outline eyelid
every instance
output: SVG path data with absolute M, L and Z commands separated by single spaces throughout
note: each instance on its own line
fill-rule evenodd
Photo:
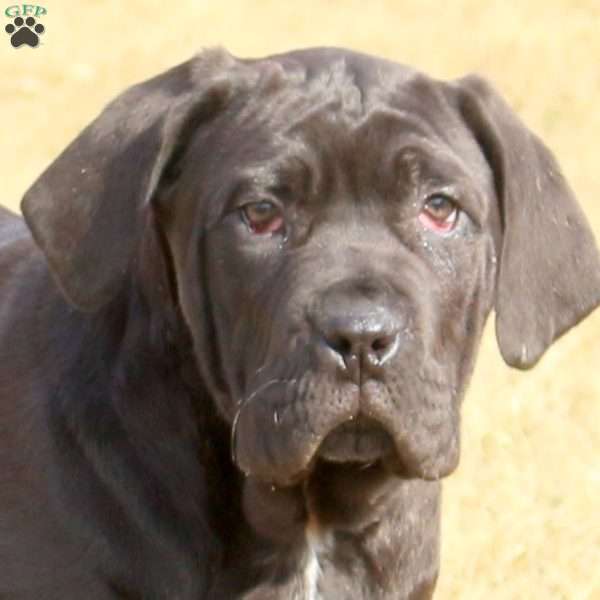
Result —
M 250 182 L 243 180 L 234 185 L 228 196 L 224 211 L 224 216 L 243 209 L 245 205 L 256 203 L 265 202 L 269 202 L 276 206 L 279 210 L 283 212 L 285 208 L 282 202 L 270 191 L 266 189 L 256 189 Z
M 461 200 L 462 196 L 457 189 L 453 186 L 443 186 L 427 189 L 422 199 L 422 204 L 426 203 L 430 200 L 435 197 L 441 196 L 446 198 L 456 204 L 458 208 L 462 208 Z
M 278 210 L 283 212 L 283 207 L 281 203 L 276 200 L 272 198 L 267 196 L 262 197 L 248 197 L 242 198 L 240 202 L 237 205 L 237 209 L 242 209 L 250 205 L 266 203 L 273 205 Z

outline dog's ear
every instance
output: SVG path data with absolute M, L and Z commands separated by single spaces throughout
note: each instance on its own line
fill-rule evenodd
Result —
M 479 77 L 470 76 L 458 81 L 456 85 L 462 117 L 473 133 L 489 164 L 493 174 L 502 225 L 501 248 L 497 249 L 499 261 L 495 301 L 497 338 L 503 358 L 510 366 L 528 368 L 534 365 L 551 343 L 586 316 L 600 301 L 600 258 L 592 232 L 551 152 L 518 118 L 494 89 Z
M 223 69 L 223 65 L 205 63 L 226 63 L 230 57 L 221 52 L 218 56 L 198 57 L 150 80 L 132 87 L 114 100 L 63 152 L 47 169 L 26 193 L 21 206 L 23 214 L 36 242 L 45 255 L 55 280 L 69 301 L 81 310 L 94 311 L 111 299 L 123 284 L 144 226 L 146 210 L 151 203 L 163 176 L 199 125 L 224 105 L 231 91 L 226 77 L 208 77 Z

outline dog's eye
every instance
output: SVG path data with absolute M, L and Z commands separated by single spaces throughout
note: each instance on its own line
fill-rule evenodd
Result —
M 283 228 L 284 222 L 283 216 L 281 210 L 274 203 L 267 201 L 260 201 L 247 204 L 241 208 L 243 219 L 251 231 L 256 234 L 262 235 L 280 232 Z
M 419 215 L 419 221 L 428 229 L 442 233 L 451 231 L 455 226 L 457 222 L 459 214 L 459 210 L 454 201 L 450 198 L 442 194 L 437 194 L 428 198 L 423 207 Z

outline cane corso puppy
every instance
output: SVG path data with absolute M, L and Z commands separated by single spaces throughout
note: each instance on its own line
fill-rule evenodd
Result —
M 487 314 L 495 308 L 499 349 L 509 366 L 531 368 L 553 341 L 589 313 L 600 301 L 600 263 L 593 235 L 549 150 L 526 128 L 493 89 L 477 76 L 444 83 L 392 62 L 340 49 L 309 49 L 258 60 L 239 60 L 220 50 L 208 51 L 120 95 L 49 167 L 23 197 L 23 219 L 4 210 L 0 214 L 0 593 L 2 600 L 290 600 L 418 600 L 432 597 L 439 563 L 440 479 L 452 472 L 458 463 L 460 407 Z

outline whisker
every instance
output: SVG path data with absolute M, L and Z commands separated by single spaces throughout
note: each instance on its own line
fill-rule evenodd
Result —
M 292 384 L 296 384 L 296 379 L 278 379 L 272 379 L 262 384 L 246 397 L 238 401 L 238 407 L 233 420 L 230 439 L 231 458 L 233 463 L 238 466 L 237 455 L 236 433 L 239 420 L 242 410 L 245 407 L 260 393 L 272 385 L 279 383 Z

